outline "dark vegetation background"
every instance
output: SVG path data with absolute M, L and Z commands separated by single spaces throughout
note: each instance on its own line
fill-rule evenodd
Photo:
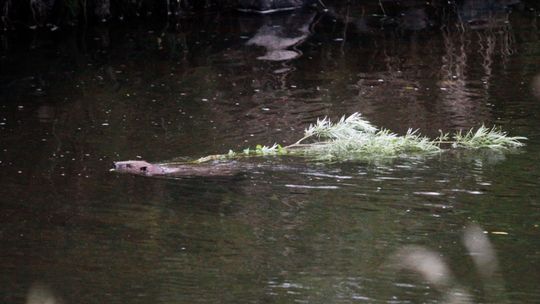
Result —
M 312 0 L 0 0 L 2 23 L 5 30 L 18 25 L 37 26 L 52 26 L 84 24 L 89 24 L 114 20 L 132 20 L 139 17 L 160 20 L 165 16 L 181 16 L 208 11 L 212 11 L 239 8 L 254 9 L 267 9 L 289 7 L 298 7 L 303 5 L 312 4 Z
M 245 9 L 257 9 L 261 10 L 294 6 L 310 6 L 320 9 L 324 9 L 328 6 L 343 6 L 349 4 L 376 5 L 381 7 L 381 13 L 391 15 L 400 13 L 392 7 L 410 7 L 421 6 L 444 7 L 461 6 L 465 0 L 446 1 L 434 0 L 430 1 L 420 0 L 321 0 L 0 0 L 1 26 L 5 31 L 19 27 L 28 27 L 33 29 L 43 27 L 55 30 L 62 26 L 91 25 L 100 22 L 139 21 L 144 20 L 162 21 L 166 19 L 169 21 L 191 15 L 222 10 Z M 540 9 L 540 1 L 534 0 L 519 1 L 515 0 L 477 0 L 465 2 L 477 2 L 480 7 L 517 4 L 535 10 Z

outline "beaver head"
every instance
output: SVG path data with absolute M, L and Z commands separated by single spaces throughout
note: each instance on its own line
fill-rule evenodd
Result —
M 145 161 L 133 160 L 124 161 L 114 162 L 112 171 L 123 173 L 137 174 L 142 175 L 148 175 L 161 174 L 165 171 L 161 167 L 157 165 L 151 164 Z

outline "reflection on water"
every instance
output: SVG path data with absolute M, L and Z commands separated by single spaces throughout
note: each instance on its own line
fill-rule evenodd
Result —
M 316 14 L 315 12 L 301 14 L 285 15 L 279 17 L 286 17 L 285 21 L 275 17 L 271 18 L 258 29 L 255 35 L 246 42 L 246 45 L 254 45 L 263 47 L 267 50 L 265 55 L 256 58 L 260 60 L 279 61 L 289 60 L 296 58 L 301 55 L 301 51 L 288 49 L 299 46 L 310 34 L 310 29 Z
M 327 14 L 303 11 L 265 17 L 225 13 L 181 19 L 176 23 L 123 28 L 104 25 L 59 36 L 55 33 L 1 33 L 0 106 L 0 222 L 0 298 L 7 303 L 46 301 L 69 303 L 263 303 L 441 302 L 456 299 L 474 302 L 537 303 L 540 299 L 537 287 L 540 258 L 538 251 L 539 141 L 537 80 L 540 69 L 538 20 L 527 1 L 511 6 L 515 1 L 463 1 L 459 4 L 381 1 L 344 5 L 335 0 Z M 454 152 L 427 159 L 408 159 L 385 163 L 346 163 L 322 164 L 291 159 L 263 159 L 264 165 L 231 176 L 157 179 L 108 173 L 114 159 L 144 159 L 154 161 L 221 153 L 259 144 L 291 143 L 315 117 L 336 117 L 358 111 L 375 124 L 398 131 L 419 127 L 427 135 L 480 125 L 500 125 L 511 134 L 530 137 L 525 149 L 514 153 Z M 395 252 L 405 252 L 431 264 L 415 266 L 416 276 L 387 266 Z M 423 271 L 437 269 L 452 272 L 451 279 L 433 278 Z M 276 54 L 302 54 L 286 60 L 269 60 Z M 474 223 L 491 233 L 485 236 Z

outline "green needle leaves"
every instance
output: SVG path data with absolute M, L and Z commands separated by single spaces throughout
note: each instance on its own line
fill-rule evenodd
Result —
M 354 113 L 347 117 L 343 116 L 338 122 L 334 123 L 327 118 L 318 119 L 316 123 L 309 126 L 304 132 L 304 136 L 295 143 L 284 147 L 277 144 L 270 146 L 257 145 L 254 149 L 247 148 L 240 152 L 235 152 L 231 150 L 226 154 L 209 156 L 198 159 L 197 163 L 207 162 L 212 160 L 240 158 L 244 157 L 286 155 L 300 156 L 325 161 L 364 160 L 413 156 L 420 154 L 432 154 L 444 151 L 441 145 L 447 145 L 453 148 L 472 149 L 484 149 L 501 150 L 520 147 L 524 145 L 520 140 L 527 140 L 523 136 L 511 137 L 498 128 L 487 128 L 483 125 L 476 130 L 472 129 L 465 133 L 459 131 L 453 134 L 444 134 L 433 140 L 419 134 L 418 130 L 409 129 L 405 135 L 399 135 L 386 129 L 379 129 L 363 118 L 360 113 Z

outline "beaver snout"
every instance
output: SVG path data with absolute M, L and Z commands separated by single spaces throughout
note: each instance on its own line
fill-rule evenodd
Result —
M 108 171 L 121 171 L 127 169 L 131 167 L 132 166 L 128 164 L 124 164 L 119 162 L 113 162 L 112 164 L 112 168 Z
M 116 170 L 128 169 L 132 168 L 132 165 L 130 163 L 122 162 L 113 162 L 113 168 Z
M 125 161 L 113 162 L 113 168 L 109 170 L 112 171 L 123 173 L 141 174 L 145 175 L 148 174 L 149 169 L 152 168 L 153 165 L 145 161 L 133 160 L 128 160 L 130 161 Z

